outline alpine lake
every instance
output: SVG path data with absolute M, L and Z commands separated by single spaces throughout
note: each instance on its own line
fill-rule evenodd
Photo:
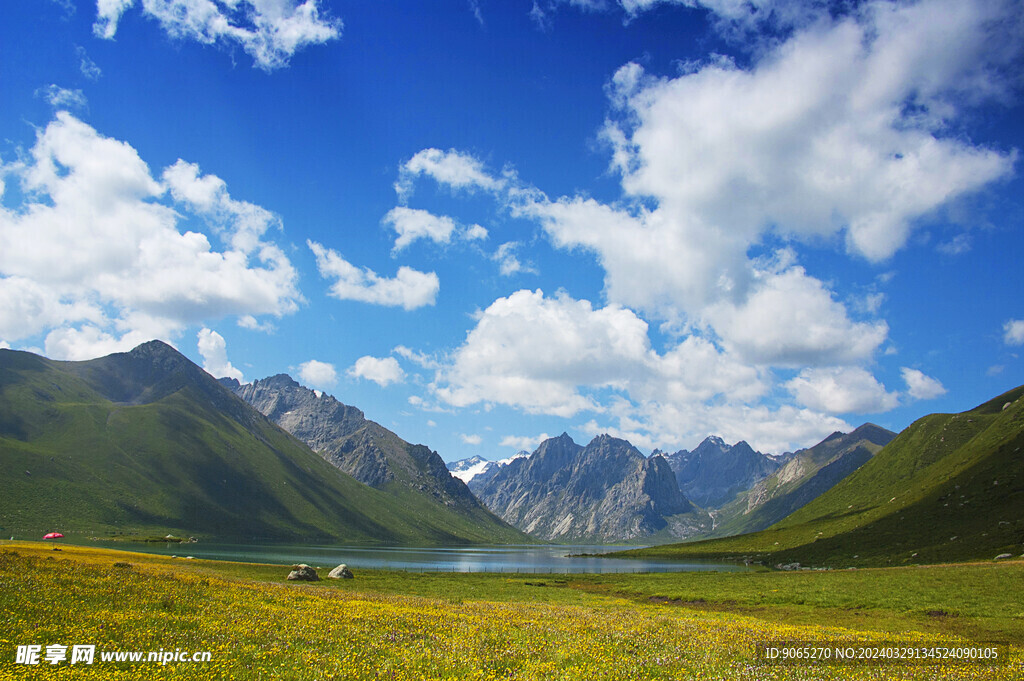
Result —
M 606 558 L 594 555 L 638 547 L 614 545 L 483 545 L 415 547 L 404 546 L 255 544 L 211 543 L 207 542 L 183 543 L 92 541 L 88 545 L 187 558 L 271 564 L 304 564 L 333 567 L 343 562 L 353 568 L 396 570 L 423 572 L 546 574 L 685 572 L 739 572 L 754 569 L 743 565 L 670 560 Z

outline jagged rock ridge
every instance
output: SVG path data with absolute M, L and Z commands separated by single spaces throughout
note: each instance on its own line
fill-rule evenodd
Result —
M 693 451 L 681 450 L 671 454 L 661 454 L 668 462 L 674 472 L 681 491 L 692 501 L 700 506 L 714 508 L 730 501 L 740 492 L 748 489 L 777 470 L 782 464 L 781 460 L 755 451 L 744 440 L 730 446 L 719 437 L 711 436 L 702 441 Z
M 363 483 L 405 498 L 418 496 L 451 509 L 478 516 L 488 523 L 503 525 L 472 494 L 462 481 L 452 477 L 440 456 L 426 446 L 410 444 L 382 426 L 366 418 L 362 411 L 342 403 L 330 395 L 315 392 L 301 385 L 285 373 L 243 384 L 233 379 L 220 379 L 221 383 L 334 465 Z
M 624 541 L 642 538 L 680 526 L 679 517 L 695 510 L 680 491 L 668 463 L 660 457 L 647 458 L 626 441 L 601 434 L 584 448 L 564 433 L 542 443 L 530 457 L 513 460 L 474 490 L 485 504 L 508 522 L 538 538 L 561 541 Z

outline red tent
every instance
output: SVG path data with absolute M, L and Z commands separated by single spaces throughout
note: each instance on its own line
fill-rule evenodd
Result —
M 43 539 L 49 539 L 62 538 L 65 536 L 61 533 L 57 532 L 52 532 L 45 535 L 44 535 Z

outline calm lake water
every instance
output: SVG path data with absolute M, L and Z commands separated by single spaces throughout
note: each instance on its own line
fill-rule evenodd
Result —
M 626 548 L 597 545 L 432 547 L 422 548 L 392 546 L 382 547 L 353 546 L 255 545 L 206 543 L 182 544 L 126 544 L 122 542 L 97 542 L 93 545 L 143 552 L 221 560 L 278 564 L 304 563 L 329 569 L 343 562 L 354 568 L 374 568 L 429 572 L 568 573 L 672 572 L 689 571 L 742 571 L 750 569 L 741 565 L 571 556 L 580 553 L 605 553 Z

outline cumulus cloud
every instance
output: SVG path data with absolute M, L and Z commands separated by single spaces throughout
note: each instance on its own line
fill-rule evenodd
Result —
M 46 345 L 51 356 L 71 359 L 125 349 L 126 344 L 158 338 L 172 338 L 190 325 L 225 316 L 285 315 L 295 311 L 303 299 L 297 288 L 297 274 L 282 250 L 236 215 L 218 222 L 213 231 L 226 246 L 218 251 L 206 234 L 178 227 L 194 206 L 182 205 L 182 213 L 163 201 L 170 183 L 154 178 L 145 162 L 128 143 L 108 138 L 67 112 L 59 112 L 51 123 L 38 133 L 36 143 L 24 159 L 6 166 L 2 170 L 21 184 L 21 205 L 0 208 L 0 275 L 3 287 L 20 291 L 19 312 L 0 307 L 0 324 L 12 338 L 23 338 L 49 330 Z M 230 205 L 246 205 L 251 212 L 265 212 L 257 207 L 232 201 L 221 182 L 221 198 Z
M 886 391 L 885 387 L 869 372 L 860 367 L 830 367 L 822 368 L 804 369 L 799 375 L 788 382 L 786 386 L 800 404 L 812 409 L 833 414 L 883 412 L 895 408 L 899 402 L 898 394 Z
M 1024 345 L 1024 320 L 1011 319 L 1004 324 L 1003 329 L 1004 334 L 1003 339 L 1005 344 L 1014 346 L 1019 345 Z
M 335 368 L 332 364 L 312 359 L 300 364 L 298 370 L 299 377 L 304 384 L 311 387 L 320 388 L 326 388 L 335 385 L 337 381 L 337 373 Z
M 919 370 L 903 367 L 901 370 L 901 374 L 907 386 L 907 392 L 912 398 L 920 400 L 933 399 L 942 395 L 946 394 L 947 390 L 939 380 L 928 376 Z
M 736 361 L 703 338 L 689 337 L 662 355 L 650 348 L 647 323 L 631 311 L 614 305 L 595 309 L 589 301 L 573 299 L 563 292 L 550 299 L 540 291 L 522 290 L 496 301 L 481 313 L 463 345 L 454 352 L 451 363 L 439 370 L 434 389 L 441 399 L 456 407 L 486 402 L 504 404 L 530 412 L 570 417 L 582 411 L 605 411 L 594 395 L 600 390 L 611 390 L 636 401 L 701 401 L 726 396 L 737 399 L 753 399 L 763 394 L 766 388 L 759 372 Z
M 631 195 L 656 197 L 669 218 L 727 229 L 749 243 L 770 228 L 800 238 L 844 232 L 849 250 L 873 261 L 886 259 L 905 244 L 917 220 L 948 201 L 1010 174 L 1014 155 L 973 145 L 959 136 L 943 135 L 946 122 L 960 116 L 959 102 L 966 91 L 990 92 L 999 87 L 983 66 L 998 58 L 989 42 L 1003 4 L 936 0 L 911 4 L 873 3 L 858 16 L 813 24 L 744 69 L 722 58 L 673 78 L 648 78 L 636 64 L 627 65 L 613 82 L 613 102 L 619 105 L 623 119 L 609 124 L 608 135 L 625 188 Z
M 823 365 L 854 362 L 869 358 L 887 337 L 889 327 L 883 322 L 856 322 L 850 319 L 844 306 L 837 302 L 819 280 L 809 276 L 799 267 L 790 267 L 781 272 L 760 272 L 750 294 L 739 304 L 726 301 L 710 306 L 705 314 L 726 345 L 750 362 L 780 366 Z
M 547 198 L 541 191 L 509 182 L 504 196 L 512 215 L 538 220 L 555 246 L 592 252 L 604 270 L 608 300 L 663 318 L 710 322 L 723 338 L 745 312 L 752 312 L 749 298 L 777 298 L 779 287 L 791 286 L 827 315 L 818 325 L 835 322 L 831 330 L 822 329 L 827 351 L 815 362 L 839 364 L 846 355 L 864 355 L 881 340 L 883 323 L 853 323 L 842 304 L 831 300 L 827 287 L 804 270 L 779 268 L 768 278 L 747 254 L 769 234 L 795 243 L 843 236 L 849 253 L 877 263 L 904 247 L 913 231 L 946 204 L 1010 175 L 1017 154 L 976 145 L 954 131 L 973 103 L 1000 96 L 1007 86 L 1004 65 L 1020 51 L 1009 33 L 1021 29 L 1010 4 L 929 0 L 912 4 L 876 2 L 836 19 L 810 11 L 811 3 L 791 3 L 793 33 L 756 53 L 747 67 L 721 56 L 686 66 L 677 77 L 653 77 L 635 62 L 622 66 L 608 84 L 612 113 L 602 133 L 625 193 L 622 203 L 608 204 L 584 197 Z M 698 3 L 725 17 L 782 17 L 783 5 L 773 1 L 709 2 Z M 768 349 L 741 338 L 737 343 L 774 362 Z M 850 330 L 855 335 L 850 348 L 837 347 L 835 340 Z M 816 354 L 815 348 L 787 347 L 780 355 Z M 631 11 L 644 10 L 653 2 L 622 3 Z M 801 13 L 814 21 L 796 21 Z
M 435 272 L 424 273 L 405 266 L 400 267 L 394 278 L 381 277 L 369 268 L 360 268 L 350 263 L 335 251 L 312 241 L 306 241 L 315 256 L 321 277 L 335 279 L 329 290 L 330 295 L 341 300 L 353 300 L 387 306 L 400 306 L 407 310 L 434 304 L 439 290 L 439 280 Z
M 388 225 L 398 234 L 392 252 L 393 254 L 404 249 L 417 239 L 426 239 L 441 244 L 447 244 L 451 242 L 453 235 L 457 234 L 461 238 L 467 240 L 476 240 L 485 239 L 488 233 L 486 229 L 476 224 L 458 231 L 455 221 L 447 216 L 437 216 L 425 210 L 400 206 L 388 211 L 383 220 L 384 224 Z
M 393 383 L 400 383 L 404 381 L 405 374 L 394 357 L 378 358 L 370 356 L 364 356 L 359 358 L 347 373 L 354 378 L 361 378 L 375 382 L 381 387 L 385 387 Z
M 142 0 L 142 13 L 158 21 L 165 32 L 172 38 L 210 44 L 238 45 L 251 56 L 258 67 L 268 71 L 285 66 L 294 53 L 309 45 L 321 44 L 337 38 L 342 28 L 341 21 L 322 16 L 318 0 L 306 0 L 298 4 L 292 0 Z M 97 0 L 97 17 L 92 29 L 97 37 L 111 39 L 115 37 L 121 16 L 135 4 L 135 0 Z
M 522 290 L 497 300 L 482 312 L 462 347 L 456 350 L 453 365 L 442 370 L 438 395 L 451 405 L 462 406 L 483 402 L 505 403 L 529 412 L 571 416 L 582 410 L 597 408 L 596 402 L 578 393 L 576 386 L 621 386 L 633 375 L 631 369 L 641 365 L 648 355 L 647 324 L 630 311 L 617 307 L 594 310 L 588 301 L 576 301 L 565 295 L 547 299 L 541 291 Z
M 412 193 L 416 179 L 421 175 L 425 175 L 435 180 L 438 184 L 446 186 L 453 190 L 462 190 L 471 191 L 477 189 L 495 191 L 504 187 L 506 183 L 502 178 L 494 177 L 485 170 L 482 162 L 469 154 L 453 150 L 444 151 L 434 148 L 428 148 L 420 151 L 401 166 L 399 177 L 394 186 L 400 200 L 405 201 Z
M 523 290 L 499 299 L 479 314 L 465 341 L 438 370 L 431 386 L 438 399 L 454 407 L 502 404 L 530 413 L 570 417 L 587 412 L 601 415 L 601 423 L 593 418 L 581 427 L 588 433 L 611 432 L 644 447 L 693 446 L 710 432 L 759 444 L 766 451 L 780 451 L 849 427 L 845 421 L 829 414 L 855 410 L 883 410 L 895 407 L 895 395 L 886 392 L 866 371 L 850 369 L 835 378 L 861 380 L 845 394 L 825 397 L 820 374 L 804 375 L 805 380 L 817 379 L 818 399 L 806 398 L 804 408 L 758 404 L 772 392 L 771 373 L 750 364 L 706 338 L 689 334 L 661 353 L 651 348 L 647 323 L 630 310 L 612 304 L 600 309 L 562 293 L 550 298 L 539 291 Z M 870 394 L 877 402 L 869 405 L 864 389 L 875 388 Z
M 460 434 L 460 438 L 463 443 L 471 445 L 480 445 L 483 441 L 481 436 L 477 434 Z
M 242 372 L 235 368 L 227 358 L 226 345 L 225 339 L 217 332 L 204 327 L 197 333 L 198 345 L 198 350 L 203 359 L 203 369 L 216 378 L 227 377 L 240 381 L 244 381 Z

